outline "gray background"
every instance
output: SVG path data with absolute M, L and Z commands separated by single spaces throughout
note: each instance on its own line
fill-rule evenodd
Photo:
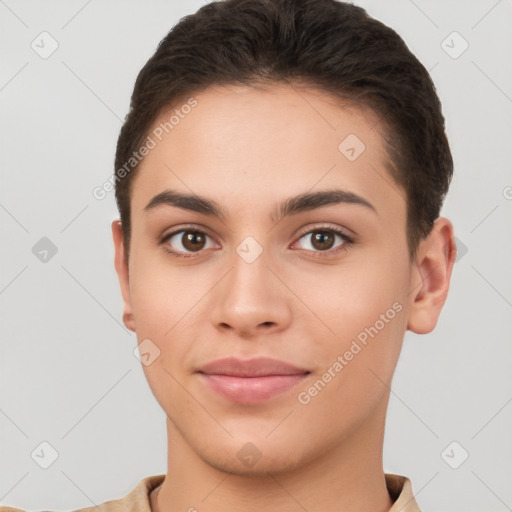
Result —
M 89 506 L 126 495 L 144 476 L 166 472 L 165 418 L 145 381 L 140 362 L 132 355 L 137 339 L 121 323 L 122 303 L 114 268 L 110 223 L 117 215 L 113 193 L 100 202 L 91 192 L 112 174 L 115 145 L 136 75 L 163 36 L 182 16 L 196 11 L 205 2 L 88 0 L 56 1 L 0 0 L 1 189 L 0 194 L 1 263 L 0 286 L 1 327 L 0 410 L 0 503 L 32 510 L 63 510 Z M 377 0 L 356 2 L 398 32 L 431 73 L 443 105 L 456 172 L 443 212 L 455 225 L 460 254 L 454 270 L 450 294 L 435 332 L 421 337 L 408 332 L 393 383 L 386 431 L 384 470 L 409 476 L 421 509 L 433 511 L 504 511 L 512 508 L 512 318 L 511 225 L 512 215 L 512 2 L 503 0 L 455 1 L 400 0 L 383 2 Z M 33 40 L 39 51 L 51 49 L 51 40 L 39 33 L 48 31 L 60 47 L 45 60 L 30 47 Z M 38 243 L 46 236 L 58 249 L 43 262 Z M 47 470 L 39 466 L 50 462 L 51 450 L 39 445 L 46 440 L 59 454 Z M 457 31 L 470 46 L 460 55 L 464 42 L 450 33 Z

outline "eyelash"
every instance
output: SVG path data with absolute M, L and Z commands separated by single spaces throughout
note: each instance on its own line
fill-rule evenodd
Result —
M 346 249 L 354 244 L 354 239 L 338 228 L 326 225 L 308 229 L 300 234 L 297 241 L 298 241 L 306 235 L 321 231 L 324 232 L 334 233 L 340 236 L 343 241 L 341 245 L 336 248 L 323 251 L 306 251 L 311 252 L 314 258 L 320 258 L 332 256 Z M 213 238 L 205 232 L 193 226 L 185 226 L 164 236 L 160 242 L 166 252 L 177 258 L 189 258 L 194 257 L 202 252 L 187 254 L 182 254 L 169 248 L 166 242 L 179 233 L 192 232 L 201 234 Z

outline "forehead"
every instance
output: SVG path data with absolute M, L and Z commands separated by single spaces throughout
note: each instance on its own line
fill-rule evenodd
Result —
M 183 108 L 188 98 L 161 114 L 148 133 L 155 145 L 141 163 L 132 187 L 132 213 L 142 213 L 150 199 L 167 188 L 214 198 L 218 202 L 240 208 L 274 202 L 315 189 L 343 188 L 359 195 L 373 197 L 375 202 L 405 201 L 398 187 L 386 170 L 388 159 L 380 132 L 380 121 L 373 110 L 343 102 L 323 91 L 284 84 L 275 84 L 262 91 L 248 86 L 215 86 L 193 96 L 196 105 L 192 108 Z

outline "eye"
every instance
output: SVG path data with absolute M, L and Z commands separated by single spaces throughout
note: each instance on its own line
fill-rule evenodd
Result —
M 166 251 L 178 257 L 190 257 L 197 253 L 201 252 L 202 250 L 214 247 L 214 244 L 207 242 L 212 239 L 204 232 L 197 229 L 180 229 L 182 230 L 172 232 L 164 237 L 161 241 Z
M 340 229 L 329 226 L 321 226 L 305 232 L 301 235 L 298 242 L 293 245 L 300 244 L 301 240 L 306 240 L 306 247 L 302 246 L 300 248 L 312 253 L 312 257 L 324 257 L 331 256 L 345 249 L 354 243 L 354 240 Z M 204 250 L 215 246 L 210 236 L 203 231 L 196 228 L 182 228 L 164 236 L 161 243 L 166 251 L 176 257 L 180 257 L 187 258 L 192 257 Z M 335 245 L 337 237 L 339 241 L 338 245 Z
M 324 252 L 326 257 L 335 254 L 353 244 L 354 240 L 342 231 L 339 229 L 328 226 L 324 227 L 322 226 L 308 231 L 300 236 L 298 244 L 302 240 L 306 240 L 305 248 L 303 245 L 301 248 L 313 252 L 312 256 L 317 257 L 324 257 Z M 337 245 L 335 245 L 336 241 L 336 237 L 342 241 Z

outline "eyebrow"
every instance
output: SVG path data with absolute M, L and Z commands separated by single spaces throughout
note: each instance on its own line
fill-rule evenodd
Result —
M 302 194 L 287 199 L 276 208 L 270 217 L 273 222 L 278 222 L 286 217 L 330 205 L 341 204 L 350 204 L 363 206 L 377 214 L 377 210 L 371 203 L 359 195 L 349 191 L 335 189 Z M 152 198 L 143 210 L 147 213 L 161 206 L 172 206 L 218 218 L 224 220 L 229 217 L 227 210 L 216 201 L 193 194 L 186 194 L 172 190 L 165 190 Z

